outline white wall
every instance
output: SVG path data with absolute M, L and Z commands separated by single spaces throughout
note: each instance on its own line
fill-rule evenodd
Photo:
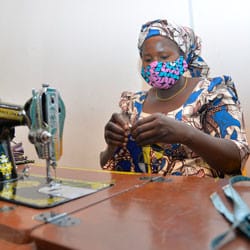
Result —
M 54 87 L 58 88 L 66 105 L 67 113 L 64 135 L 64 153 L 58 165 L 64 166 L 90 168 L 99 169 L 98 156 L 104 146 L 103 129 L 112 112 L 118 110 L 118 104 L 120 93 L 124 90 L 138 90 L 144 86 L 139 73 L 139 58 L 137 48 L 137 38 L 141 24 L 147 21 L 159 18 L 167 18 L 183 25 L 193 25 L 197 33 L 201 35 L 204 45 L 203 53 L 215 74 L 231 74 L 236 81 L 244 107 L 249 106 L 247 80 L 247 73 L 250 53 L 248 46 L 250 34 L 249 28 L 250 18 L 247 14 L 248 1 L 205 0 L 201 1 L 197 0 L 159 0 L 153 4 L 151 0 L 130 0 L 124 1 L 114 0 L 0 0 L 0 73 L 1 99 L 7 101 L 18 104 L 24 104 L 31 96 L 32 88 L 39 89 L 43 83 L 49 83 Z M 28 127 L 17 128 L 17 140 L 22 140 L 29 158 L 37 159 L 33 146 L 27 141 Z M 190 17 L 190 5 L 194 15 Z M 246 114 L 247 123 L 250 117 Z
M 244 109 L 249 109 L 246 113 L 246 119 L 249 126 L 250 124 L 250 115 L 248 115 L 250 107 L 248 108 L 250 103 L 249 98 L 250 91 L 248 85 L 249 72 L 248 71 L 248 65 L 250 65 L 250 49 L 249 45 L 250 41 L 250 16 L 249 14 L 250 2 L 246 0 L 240 0 L 236 1 L 230 0 L 214 0 L 206 1 L 192 0 L 194 27 L 197 33 L 202 37 L 203 43 L 203 54 L 212 69 L 211 72 L 213 75 L 222 74 L 230 74 L 238 87 L 238 92 L 241 98 Z

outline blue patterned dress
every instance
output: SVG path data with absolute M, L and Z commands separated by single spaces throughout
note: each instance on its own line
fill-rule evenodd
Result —
M 249 155 L 249 148 L 246 136 L 243 114 L 234 84 L 231 77 L 225 76 L 213 78 L 209 80 L 204 78 L 200 80 L 185 103 L 177 109 L 168 113 L 167 116 L 185 123 L 215 137 L 225 138 L 234 142 L 238 148 L 241 156 L 241 173 L 245 174 L 245 164 Z M 184 145 L 180 144 L 156 144 L 144 147 L 138 146 L 130 135 L 126 148 L 119 148 L 114 155 L 102 169 L 113 170 L 139 172 L 154 173 L 158 173 L 166 175 L 183 175 L 187 176 L 194 175 L 202 177 L 204 176 L 217 177 L 224 177 L 224 174 L 210 167 L 201 157 Z M 131 113 L 135 117 L 143 117 L 150 114 L 143 113 L 143 103 L 147 96 L 147 91 L 141 91 L 136 93 L 128 92 L 124 92 L 121 97 L 120 106 L 123 111 Z

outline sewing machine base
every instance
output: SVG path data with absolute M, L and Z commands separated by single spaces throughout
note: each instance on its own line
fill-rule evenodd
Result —
M 0 200 L 4 200 L 12 203 L 26 206 L 34 208 L 48 208 L 56 206 L 76 199 L 81 197 L 86 196 L 101 190 L 112 186 L 112 183 L 93 182 L 76 180 L 66 179 L 62 179 L 58 180 L 53 184 L 48 184 L 44 176 L 32 175 L 28 177 L 20 178 L 17 180 L 6 182 L 0 182 Z

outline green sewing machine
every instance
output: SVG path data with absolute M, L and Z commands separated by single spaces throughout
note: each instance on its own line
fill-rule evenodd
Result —
M 32 98 L 26 102 L 24 106 L 16 105 L 0 102 L 0 181 L 9 181 L 14 180 L 18 177 L 17 174 L 16 165 L 10 143 L 14 136 L 14 131 L 16 126 L 22 126 L 26 125 L 29 129 L 29 133 L 28 137 L 30 142 L 34 144 L 38 157 L 46 160 L 46 170 L 47 168 L 46 177 L 48 182 L 52 181 L 51 172 L 51 167 L 55 169 L 58 161 L 62 154 L 62 139 L 65 116 L 65 107 L 59 93 L 56 89 L 49 87 L 49 85 L 43 85 L 42 89 L 39 91 L 32 90 Z
M 31 99 L 26 102 L 24 106 L 15 105 L 6 103 L 0 101 L 0 200 L 2 200 L 35 208 L 46 208 L 56 206 L 61 204 L 98 191 L 111 185 L 110 183 L 94 182 L 90 182 L 82 180 L 77 180 L 63 179 L 56 177 L 52 179 L 51 170 L 52 168 L 56 173 L 57 163 L 62 154 L 62 139 L 65 116 L 65 106 L 58 91 L 48 85 L 43 85 L 41 90 L 37 91 L 33 90 Z M 13 154 L 13 148 L 11 144 L 15 134 L 15 126 L 28 126 L 29 130 L 28 137 L 29 141 L 34 144 L 37 154 L 40 159 L 45 159 L 46 163 L 46 178 L 32 174 L 29 170 L 29 166 L 23 168 L 21 172 Z

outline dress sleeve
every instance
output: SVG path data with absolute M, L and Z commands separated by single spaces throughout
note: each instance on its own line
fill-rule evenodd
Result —
M 244 118 L 242 109 L 234 83 L 230 76 L 224 76 L 222 77 L 216 77 L 211 80 L 208 86 L 207 91 L 207 96 L 205 113 L 202 117 L 202 125 L 206 132 L 216 137 L 219 137 L 231 140 L 235 143 L 239 150 L 241 158 L 241 169 L 243 173 L 245 170 L 245 165 L 249 155 L 249 146 L 247 141 Z

